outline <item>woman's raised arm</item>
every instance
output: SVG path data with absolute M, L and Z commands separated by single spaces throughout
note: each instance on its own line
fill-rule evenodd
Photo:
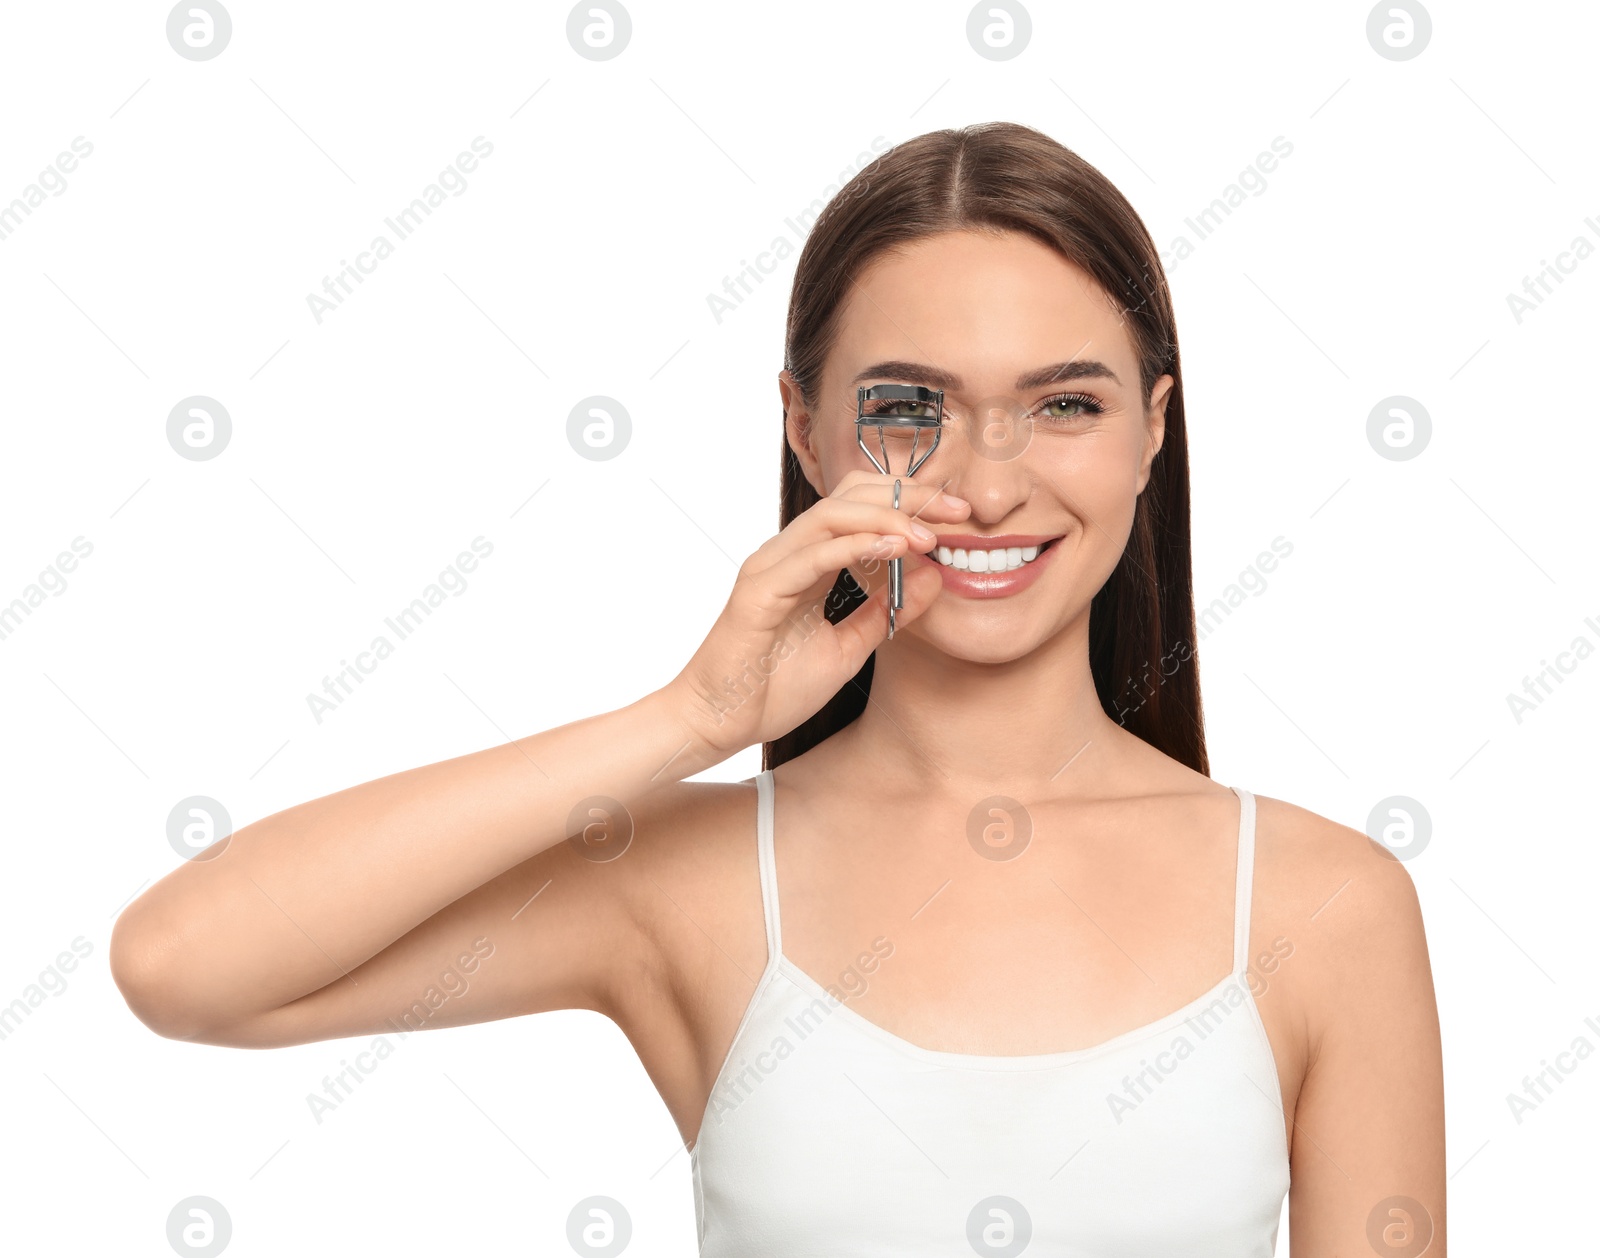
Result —
M 542 909 L 539 929 L 506 930 L 501 924 L 560 869 L 559 843 L 647 813 L 657 834 L 670 829 L 694 803 L 680 781 L 806 720 L 856 672 L 886 632 L 885 587 L 838 625 L 823 622 L 820 599 L 846 563 L 870 563 L 933 543 L 909 513 L 946 519 L 966 514 L 926 486 L 910 485 L 900 509 L 889 506 L 889 478 L 852 472 L 834 493 L 800 515 L 743 563 L 727 605 L 696 654 L 672 682 L 631 705 L 478 752 L 394 774 L 301 804 L 251 823 L 166 875 L 125 909 L 114 927 L 109 954 L 113 976 L 133 1012 L 152 1029 L 170 1038 L 266 1046 L 379 1030 L 453 966 L 475 965 L 473 947 L 512 946 L 434 1026 L 558 1007 L 601 1007 L 618 968 L 636 964 L 625 897 L 628 878 L 571 877 Z M 907 571 L 905 622 L 927 608 L 941 587 L 935 571 Z
M 479 993 L 505 970 L 504 931 L 483 920 L 440 921 L 436 946 L 419 937 L 396 949 L 415 965 L 370 965 L 373 958 L 484 885 L 531 863 L 566 838 L 620 821 L 606 815 L 611 800 L 632 812 L 652 793 L 723 759 L 685 725 L 679 687 L 653 692 L 634 704 L 491 748 L 380 778 L 292 807 L 251 823 L 163 877 L 130 905 L 115 924 L 109 955 L 113 974 L 131 1009 L 152 1029 L 173 1038 L 233 1043 L 270 1012 L 322 990 L 321 1009 L 343 1002 L 356 1019 L 351 1026 L 284 1028 L 284 1043 L 353 1032 L 408 1004 L 480 937 L 502 950 L 501 964 L 485 964 Z

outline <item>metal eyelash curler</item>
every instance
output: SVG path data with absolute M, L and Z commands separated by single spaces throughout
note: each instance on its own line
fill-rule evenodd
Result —
M 856 424 L 858 444 L 881 474 L 894 476 L 891 449 L 904 450 L 907 436 L 911 439 L 904 475 L 908 480 L 936 449 L 942 435 L 943 391 L 919 386 L 886 384 L 859 388 Z M 896 626 L 896 611 L 903 607 L 903 558 L 897 557 L 889 562 L 889 639 L 893 638 Z M 876 428 L 883 461 L 866 445 L 865 430 L 869 427 Z M 917 451 L 921 431 L 932 429 L 932 443 L 919 457 Z M 894 484 L 893 507 L 900 508 L 901 480 L 897 477 Z M 902 408 L 913 413 L 898 413 Z

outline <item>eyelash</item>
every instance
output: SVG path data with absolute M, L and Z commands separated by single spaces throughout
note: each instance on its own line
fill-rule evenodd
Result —
M 1088 395 L 1080 393 L 1069 393 L 1052 396 L 1041 403 L 1041 407 L 1047 407 L 1058 402 L 1071 402 L 1080 404 L 1087 415 L 1098 415 L 1103 413 L 1106 408 L 1096 399 Z M 1052 416 L 1048 418 L 1061 419 L 1073 419 L 1082 418 L 1083 414 L 1075 416 Z
M 1066 393 L 1051 396 L 1040 403 L 1041 408 L 1064 402 L 1076 403 L 1082 407 L 1084 414 L 1091 415 L 1103 414 L 1106 408 L 1094 397 L 1081 393 Z M 909 405 L 904 399 L 881 399 L 869 404 L 866 414 L 884 414 L 895 407 Z M 1046 418 L 1069 420 L 1083 418 L 1081 414 L 1073 416 L 1049 416 Z

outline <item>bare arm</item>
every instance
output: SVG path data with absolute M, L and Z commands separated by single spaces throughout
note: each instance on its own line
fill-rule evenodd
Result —
M 419 999 L 434 1005 L 443 985 L 463 988 L 438 1008 L 432 1026 L 560 1007 L 604 1008 L 619 990 L 650 985 L 657 960 L 643 948 L 630 893 L 634 863 L 593 863 L 560 842 L 613 811 L 668 841 L 676 827 L 692 825 L 698 795 L 680 780 L 797 726 L 858 671 L 887 629 L 883 587 L 837 626 L 822 619 L 822 600 L 843 565 L 882 569 L 881 559 L 906 552 L 914 511 L 930 521 L 962 518 L 968 507 L 938 503 L 936 487 L 909 486 L 900 510 L 889 506 L 890 478 L 852 471 L 835 490 L 770 539 L 742 565 L 730 599 L 702 646 L 673 682 L 629 706 L 479 752 L 388 776 L 305 803 L 250 824 L 164 877 L 122 912 L 110 941 L 112 974 L 133 1012 L 163 1036 L 262 1047 L 381 1029 Z M 941 584 L 931 564 L 906 573 L 906 624 L 930 605 Z M 730 697 L 724 678 L 757 677 L 749 692 Z M 537 894 L 538 911 L 519 912 Z
M 516 894 L 530 895 L 559 868 L 581 871 L 583 856 L 549 850 L 602 816 L 579 804 L 605 796 L 632 812 L 645 811 L 647 796 L 724 758 L 690 734 L 676 689 L 663 689 L 623 708 L 481 751 L 364 783 L 262 818 L 214 845 L 221 855 L 187 861 L 140 896 L 117 920 L 111 944 L 112 972 L 132 1010 L 153 1029 L 172 1037 L 238 1043 L 239 1028 L 320 990 L 348 1005 L 357 1029 L 393 1015 L 421 994 L 434 971 L 469 964 L 474 938 L 503 939 L 519 904 L 498 912 Z M 307 1025 L 295 1033 L 282 1017 L 270 1042 L 297 1042 L 339 1032 Z M 371 960 L 404 937 L 404 942 L 375 966 Z M 552 896 L 550 904 L 572 901 L 569 892 Z M 394 991 L 380 976 L 396 973 Z
M 1314 955 L 1313 994 L 1305 1013 L 1310 1061 L 1295 1111 L 1290 1202 L 1290 1238 L 1296 1258 L 1331 1258 L 1335 1254 L 1378 1253 L 1445 1255 L 1445 1127 L 1440 1027 L 1421 912 L 1412 880 L 1401 862 L 1360 833 L 1319 818 L 1315 841 L 1332 857 L 1327 882 L 1346 885 L 1321 916 L 1328 930 Z

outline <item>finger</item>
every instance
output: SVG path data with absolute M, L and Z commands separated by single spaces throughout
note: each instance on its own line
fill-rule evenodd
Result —
M 745 572 L 759 572 L 773 567 L 801 549 L 839 537 L 862 533 L 882 534 L 897 533 L 906 536 L 909 550 L 922 552 L 932 548 L 933 541 L 913 537 L 913 523 L 921 523 L 927 529 L 931 522 L 926 516 L 920 521 L 914 521 L 908 513 L 893 508 L 885 502 L 824 499 L 795 519 L 781 532 L 763 543 L 750 557 L 745 566 Z
M 971 505 L 957 495 L 948 493 L 940 483 L 914 481 L 901 477 L 898 509 L 914 518 L 951 520 L 964 519 Z M 879 475 L 869 480 L 860 480 L 838 493 L 839 500 L 854 501 L 885 502 L 894 507 L 895 477 Z
M 867 531 L 825 540 L 802 548 L 766 569 L 747 575 L 754 586 L 770 602 L 769 613 L 780 616 L 789 612 L 793 601 L 825 592 L 843 567 L 879 565 L 892 558 L 906 555 L 906 542 L 902 535 Z
M 967 504 L 949 501 L 936 487 L 902 481 L 899 507 L 894 506 L 894 486 L 891 478 L 874 485 L 859 485 L 851 496 L 822 499 L 791 524 L 797 538 L 805 542 L 819 540 L 828 533 L 840 534 L 872 528 L 880 532 L 907 531 L 907 524 L 913 520 L 924 523 L 951 522 L 965 518 L 970 508 Z
M 886 582 L 870 593 L 868 599 L 835 626 L 840 651 L 859 669 L 869 655 L 887 639 L 889 590 Z M 901 630 L 921 616 L 939 596 L 944 582 L 931 567 L 924 565 L 905 573 L 902 585 L 903 606 L 896 611 L 896 628 Z
M 864 590 L 870 590 L 889 583 L 890 560 L 899 559 L 903 565 L 903 573 L 906 578 L 926 568 L 937 573 L 938 565 L 930 547 L 919 553 L 881 546 L 851 561 L 850 566 L 851 575 Z
M 945 491 L 946 482 L 927 480 L 916 480 L 904 475 L 886 475 L 878 473 L 850 472 L 822 501 L 833 499 L 891 501 L 894 483 L 898 480 L 902 488 L 902 507 L 913 497 L 935 498 Z

